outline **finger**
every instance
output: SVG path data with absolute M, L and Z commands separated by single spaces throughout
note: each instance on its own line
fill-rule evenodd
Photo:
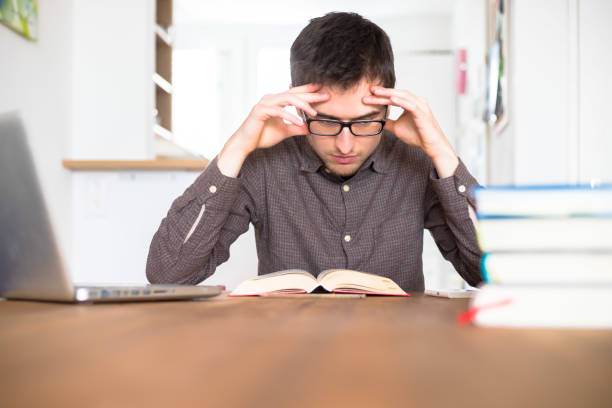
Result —
M 367 96 L 363 98 L 364 103 L 371 104 L 391 105 L 399 107 L 405 110 L 412 111 L 416 105 L 413 101 L 397 97 L 398 96 L 392 96 L 388 98 L 379 97 L 373 96 Z
M 395 96 L 391 96 L 390 100 L 392 105 L 400 107 L 406 111 L 409 111 L 413 113 L 418 110 L 420 110 L 419 106 L 414 100 L 410 99 L 403 98 L 393 95 Z
M 316 116 L 317 112 L 309 103 L 305 101 L 301 98 L 295 95 L 284 94 L 282 105 L 285 106 L 290 105 L 303 110 L 312 116 Z
M 289 91 L 291 93 L 315 92 L 322 88 L 322 84 L 315 84 L 309 83 L 311 84 L 307 84 L 300 86 L 296 87 L 292 87 Z
M 304 126 L 304 123 L 302 119 L 295 115 L 282 108 L 278 108 L 274 110 L 274 114 L 271 116 L 275 116 L 285 120 L 295 125 L 300 127 Z
M 290 106 L 294 106 L 307 112 L 312 115 L 316 115 L 316 110 L 307 102 L 295 95 L 287 93 L 282 93 L 280 94 L 272 95 L 267 98 L 263 103 L 263 105 L 271 108 L 280 107 Z
M 363 98 L 363 102 L 367 104 L 383 105 L 387 105 L 391 104 L 391 100 L 388 98 L 373 96 L 366 96 Z
M 390 97 L 394 95 L 399 97 L 406 98 L 412 98 L 418 101 L 419 97 L 407 90 L 402 90 L 391 88 L 386 88 L 378 86 L 372 86 L 371 91 L 374 95 L 379 96 L 383 96 Z
M 315 103 L 324 101 L 329 99 L 330 95 L 326 93 L 300 93 L 302 94 L 297 94 L 295 95 L 305 100 L 310 103 Z
M 425 99 L 415 95 L 408 91 L 381 87 L 372 85 L 371 90 L 375 93 L 376 97 L 386 96 L 390 101 L 392 105 L 397 106 L 409 111 L 414 112 L 418 109 L 424 112 L 428 110 L 429 107 Z

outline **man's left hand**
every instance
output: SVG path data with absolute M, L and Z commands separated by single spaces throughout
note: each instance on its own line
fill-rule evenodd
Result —
M 362 102 L 370 104 L 399 106 L 403 111 L 397 120 L 387 119 L 385 129 L 393 133 L 401 140 L 408 144 L 420 147 L 432 160 L 440 178 L 452 176 L 456 170 L 459 160 L 452 146 L 445 136 L 425 99 L 408 91 L 381 87 L 382 86 L 371 86 L 370 90 L 373 95 L 364 97 Z

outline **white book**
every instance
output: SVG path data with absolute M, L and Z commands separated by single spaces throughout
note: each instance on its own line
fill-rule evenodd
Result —
M 473 323 L 480 326 L 495 327 L 567 328 L 612 328 L 612 286 L 608 285 L 585 287 L 560 287 L 483 285 L 472 299 L 470 311 Z
M 488 253 L 483 257 L 482 266 L 483 279 L 488 283 L 517 285 L 518 284 L 545 284 L 572 285 L 589 283 L 590 284 L 612 284 L 612 253 L 568 252 L 556 252 L 542 253 L 518 252 L 500 253 Z
M 476 228 L 479 245 L 484 252 L 509 251 L 612 251 L 612 218 L 580 217 L 573 217 L 569 218 L 488 218 L 478 220 Z
M 410 296 L 398 286 L 394 281 L 389 278 L 369 273 L 344 269 L 331 269 L 323 271 L 316 277 L 307 271 L 296 269 L 290 269 L 257 276 L 242 282 L 229 296 L 254 296 L 275 293 L 310 293 L 319 287 L 329 292 L 336 293 L 356 293 L 376 295 L 405 296 Z
M 506 186 L 478 187 L 474 189 L 474 195 L 477 202 L 477 212 L 480 217 L 511 216 L 526 217 L 554 217 L 577 216 L 612 216 L 612 185 L 591 186 L 587 185 L 551 185 L 547 186 Z

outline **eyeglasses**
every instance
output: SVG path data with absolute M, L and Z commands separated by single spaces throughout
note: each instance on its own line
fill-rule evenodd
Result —
M 308 126 L 308 129 L 311 134 L 322 136 L 335 136 L 341 133 L 344 127 L 348 127 L 353 135 L 358 136 L 375 136 L 381 133 L 385 125 L 388 106 L 385 110 L 384 118 L 380 120 L 361 120 L 346 122 L 329 119 L 315 119 L 309 118 L 302 110 L 302 114 Z

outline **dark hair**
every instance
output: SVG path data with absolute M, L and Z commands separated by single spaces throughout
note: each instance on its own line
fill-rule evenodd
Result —
M 378 82 L 385 87 L 392 89 L 395 85 L 394 59 L 389 37 L 380 27 L 356 13 L 334 12 L 315 18 L 302 30 L 291 47 L 290 57 L 291 76 L 293 87 L 311 83 L 321 84 L 346 90 L 356 85 L 364 78 L 372 82 Z

